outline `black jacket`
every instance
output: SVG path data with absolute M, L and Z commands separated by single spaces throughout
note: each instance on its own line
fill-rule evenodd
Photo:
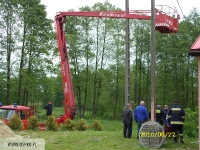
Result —
M 165 113 L 163 109 L 159 107 L 156 107 L 156 122 L 158 122 L 162 125 L 164 123 L 165 117 Z
M 131 109 L 127 108 L 125 108 L 122 113 L 122 122 L 125 124 L 132 124 L 133 120 L 133 113 Z
M 167 109 L 163 109 L 165 113 L 165 115 L 164 120 L 169 119 L 167 118 L 168 112 L 170 110 Z
M 185 119 L 185 112 L 183 108 L 181 108 L 183 107 L 177 104 L 176 104 L 174 105 L 169 109 L 168 113 L 168 117 L 170 124 L 173 124 L 171 125 L 176 124 L 183 124 Z
M 44 106 L 44 110 L 45 108 L 47 112 L 47 116 L 51 115 L 52 114 L 52 110 L 53 108 L 52 104 L 48 104 Z
M 162 108 L 158 107 L 156 107 L 155 114 L 156 122 L 157 122 L 162 125 L 163 125 L 163 124 L 165 120 L 165 115 L 166 117 L 164 110 Z M 149 118 L 151 118 L 151 111 L 149 114 Z

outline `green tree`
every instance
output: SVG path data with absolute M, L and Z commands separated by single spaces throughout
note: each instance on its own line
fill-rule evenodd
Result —
M 46 14 L 44 5 L 39 4 L 39 1 L 29 0 L 31 1 L 18 1 L 19 3 L 19 8 L 18 15 L 20 22 L 21 20 L 20 25 L 23 29 L 21 35 L 21 40 L 20 42 L 22 43 L 20 53 L 19 71 L 18 94 L 17 104 L 18 103 L 22 103 L 23 105 L 27 105 L 29 101 L 29 97 L 32 93 L 32 89 L 37 88 L 38 85 L 36 85 L 33 79 L 35 79 L 38 75 L 42 77 L 42 78 L 47 75 L 47 73 L 51 71 L 52 70 L 47 68 L 51 65 L 52 65 L 51 59 L 47 57 L 52 53 L 49 50 L 53 49 L 52 43 L 53 41 L 52 27 L 51 26 L 52 21 L 47 19 L 46 18 Z
M 15 19 L 16 7 L 15 3 L 13 0 L 9 1 L 1 0 L 0 3 L 1 4 L 0 8 L 1 16 L 0 14 L 1 29 L 0 27 L 1 39 L 0 46 L 2 50 L 1 52 L 2 54 L 2 58 L 1 56 L 2 61 L 2 65 L 1 69 L 6 72 L 2 74 L 6 75 L 5 76 L 6 86 L 6 93 L 5 102 L 6 104 L 10 104 L 11 103 L 10 99 L 11 81 L 10 82 L 11 78 L 12 71 L 11 73 L 12 63 L 12 54 L 15 50 L 16 46 L 16 41 L 13 39 L 17 37 L 19 30 L 16 25 L 17 21 L 16 17 Z

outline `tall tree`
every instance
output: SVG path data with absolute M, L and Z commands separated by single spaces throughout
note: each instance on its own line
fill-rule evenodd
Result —
M 11 103 L 10 98 L 10 90 L 11 81 L 10 83 L 11 77 L 11 70 L 12 64 L 11 57 L 13 52 L 16 47 L 16 45 L 14 39 L 19 31 L 19 30 L 16 25 L 17 21 L 15 17 L 16 10 L 16 6 L 14 1 L 13 0 L 9 1 L 1 0 L 0 2 L 1 6 L 0 8 L 1 16 L 0 14 L 1 28 L 1 44 L 3 55 L 4 57 L 6 53 L 6 62 L 4 63 L 6 67 L 4 69 L 4 67 L 1 69 L 5 70 L 6 74 L 6 104 L 10 104 Z
M 46 75 L 53 70 L 52 59 L 46 56 L 52 55 L 51 51 L 55 46 L 54 42 L 54 38 L 52 35 L 52 27 L 51 25 L 52 21 L 46 18 L 45 7 L 39 3 L 40 1 L 31 0 L 27 1 L 20 1 L 22 0 L 15 1 L 11 0 L 9 1 L 1 0 L 0 15 L 0 22 L 1 26 L 0 28 L 1 38 L 0 43 L 1 51 L 2 69 L 6 74 L 2 72 L 2 79 L 6 82 L 6 86 L 2 89 L 6 89 L 6 97 L 4 99 L 8 105 L 12 102 L 16 102 L 19 104 L 27 105 L 28 103 L 29 95 L 34 95 L 35 93 L 36 97 L 29 97 L 32 99 L 37 99 L 37 97 L 41 92 L 34 93 L 35 89 L 38 87 L 37 82 L 44 74 Z M 16 92 L 17 86 L 18 85 L 18 89 Z M 16 84 L 16 83 L 18 79 L 18 84 Z

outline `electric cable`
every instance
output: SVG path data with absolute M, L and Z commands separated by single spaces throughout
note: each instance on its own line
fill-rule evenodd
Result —
M 192 28 L 186 17 L 184 15 L 181 7 L 178 0 L 176 0 L 179 6 L 179 8 L 183 17 L 185 20 L 188 26 L 188 28 L 191 29 L 189 30 L 193 32 L 193 30 L 191 30 Z
M 183 14 L 182 8 L 181 7 L 178 1 L 178 0 L 177 1 L 178 4 L 183 17 L 184 18 L 185 18 Z

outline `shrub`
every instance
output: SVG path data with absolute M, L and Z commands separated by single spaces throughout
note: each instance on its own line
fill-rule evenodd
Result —
M 39 125 L 39 120 L 37 116 L 31 116 L 30 118 L 29 116 L 28 123 L 28 129 L 33 130 L 38 129 Z
M 95 131 L 102 131 L 103 129 L 103 127 L 100 122 L 101 121 L 95 120 L 92 127 Z
M 8 126 L 13 130 L 18 130 L 19 131 L 23 130 L 23 124 L 20 117 L 17 116 L 17 114 L 14 114 L 14 115 L 10 121 L 8 122 Z
M 88 128 L 90 127 L 88 126 L 87 125 L 85 119 L 80 119 L 76 125 L 76 129 L 80 131 L 84 131 Z
M 47 130 L 53 131 L 57 131 L 58 129 L 57 124 L 55 120 L 55 117 L 53 115 L 49 115 L 51 116 L 48 116 L 47 123 L 46 121 Z
M 198 125 L 198 107 L 194 109 L 196 110 L 194 111 L 193 112 L 190 108 L 186 108 L 185 111 L 186 115 L 185 116 L 185 120 L 183 128 L 184 128 L 184 135 L 186 135 L 186 136 L 195 138 L 198 137 L 198 127 L 197 129 Z
M 74 124 L 73 120 L 69 119 L 67 119 L 61 127 L 61 130 L 66 131 L 66 130 L 70 131 L 74 130 L 75 126 L 75 122 Z

